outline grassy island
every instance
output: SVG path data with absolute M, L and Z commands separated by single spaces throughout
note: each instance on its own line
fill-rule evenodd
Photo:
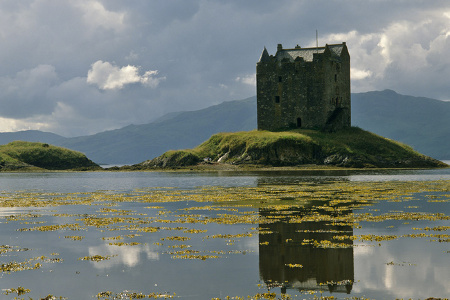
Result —
M 213 135 L 210 139 L 193 149 L 169 151 L 158 157 L 133 166 L 134 169 L 153 169 L 187 167 L 201 164 L 257 166 L 271 166 L 276 167 L 309 165 L 345 167 L 354 168 L 424 168 L 449 167 L 442 162 L 414 151 L 410 146 L 385 138 L 358 128 L 353 127 L 336 132 L 327 132 L 312 130 L 304 130 L 300 129 L 280 132 L 260 131 L 254 131 L 230 133 L 221 133 Z
M 99 166 L 87 158 L 83 153 L 43 143 L 16 141 L 5 145 L 0 145 L 0 171 L 13 171 L 44 170 L 94 170 L 101 169 Z

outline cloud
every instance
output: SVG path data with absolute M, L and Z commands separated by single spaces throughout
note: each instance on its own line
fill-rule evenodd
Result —
M 319 44 L 347 42 L 351 57 L 353 93 L 390 88 L 404 94 L 450 99 L 450 86 L 447 82 L 450 74 L 450 5 L 447 0 L 425 1 L 368 1 L 356 6 L 355 1 L 303 0 L 296 1 L 282 0 L 276 2 L 261 0 L 202 1 L 198 0 L 144 1 L 76 0 L 59 1 L 41 0 L 13 1 L 0 1 L 0 80 L 0 132 L 12 128 L 34 129 L 43 128 L 64 135 L 84 135 L 132 124 L 143 124 L 168 112 L 199 109 L 228 100 L 243 99 L 255 95 L 255 65 L 264 46 L 273 54 L 279 42 L 286 47 L 315 45 L 315 29 L 319 30 Z M 327 16 L 318 23 L 318 16 Z
M 410 20 L 396 20 L 370 33 L 363 33 L 353 30 L 346 33 L 330 34 L 324 38 L 330 43 L 346 41 L 350 51 L 352 68 L 351 72 L 353 92 L 390 88 L 402 93 L 413 95 L 422 95 L 444 99 L 450 95 L 450 87 L 446 79 L 450 76 L 450 57 L 446 54 L 450 52 L 450 34 L 448 30 L 450 22 L 446 12 L 438 11 L 433 11 Z
M 17 118 L 25 118 L 33 115 L 37 115 L 51 113 L 56 103 L 48 98 L 48 94 L 52 87 L 58 83 L 59 79 L 54 67 L 50 65 L 40 65 L 32 69 L 24 70 L 18 72 L 13 76 L 8 76 L 0 77 L 0 100 L 1 106 L 0 115 L 4 117 Z
M 103 90 L 98 88 L 98 86 L 87 83 L 87 77 L 77 77 L 66 81 L 53 88 L 49 97 L 55 100 L 57 104 L 51 115 L 41 116 L 46 119 L 45 123 L 48 124 L 48 131 L 54 132 L 66 136 L 72 136 L 92 134 L 102 131 L 115 129 L 129 125 L 129 124 L 139 122 L 144 123 L 149 121 L 149 112 L 155 111 L 158 112 L 158 108 L 154 106 L 159 94 L 159 89 L 154 89 L 148 88 L 142 84 L 135 84 L 132 89 L 112 90 Z
M 256 73 L 250 75 L 246 75 L 242 77 L 236 77 L 236 81 L 238 82 L 242 82 L 242 83 L 256 87 Z
M 121 89 L 126 85 L 135 83 L 139 83 L 152 88 L 156 88 L 160 82 L 166 78 L 164 77 L 155 77 L 158 73 L 158 71 L 146 71 L 143 75 L 139 75 L 139 67 L 128 65 L 121 68 L 110 63 L 99 60 L 93 64 L 87 75 L 87 83 L 92 84 L 96 84 L 100 89 L 107 90 Z
M 362 80 L 366 79 L 372 75 L 372 72 L 367 70 L 362 70 L 354 68 L 351 68 L 351 80 Z
M 149 121 L 148 111 L 159 111 L 151 106 L 155 103 L 148 100 L 159 96 L 156 88 L 163 77 L 158 77 L 156 71 L 148 71 L 140 75 L 137 67 L 131 67 L 131 75 L 127 73 L 127 66 L 121 69 L 113 66 L 109 69 L 116 69 L 118 74 L 114 74 L 103 83 L 105 88 L 116 88 L 111 92 L 105 92 L 96 84 L 89 84 L 86 77 L 76 77 L 66 80 L 62 80 L 55 67 L 50 65 L 40 65 L 34 68 L 20 71 L 13 75 L 0 77 L 0 103 L 3 107 L 0 111 L 0 131 L 16 131 L 33 129 L 53 132 L 65 136 L 73 136 L 93 134 L 101 131 L 114 129 L 126 126 L 139 120 Z M 133 89 L 125 91 L 119 89 L 120 85 L 125 86 L 131 82 L 137 82 Z M 128 100 L 124 102 L 124 96 Z
M 32 129 L 45 131 L 47 128 L 46 129 L 46 124 L 36 122 L 36 120 L 34 119 L 27 121 L 27 120 L 11 118 L 6 118 L 0 117 L 0 124 L 1 132 L 12 132 Z
M 82 17 L 85 23 L 89 26 L 95 29 L 100 27 L 106 29 L 111 29 L 117 31 L 123 30 L 124 25 L 125 13 L 121 12 L 116 12 L 107 10 L 101 2 L 93 0 L 77 0 L 72 2 L 74 6 L 82 10 Z

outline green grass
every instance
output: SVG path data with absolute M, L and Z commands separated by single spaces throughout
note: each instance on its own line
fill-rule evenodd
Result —
M 29 169 L 35 169 L 39 168 L 43 169 L 52 170 L 83 169 L 95 169 L 100 167 L 90 160 L 82 153 L 75 151 L 42 143 L 16 141 L 5 145 L 0 145 L 0 169 L 6 170 Z
M 149 166 L 170 167 L 194 165 L 208 158 L 213 162 L 223 162 L 235 164 L 248 164 L 282 166 L 292 166 L 306 164 L 327 164 L 348 167 L 432 167 L 445 166 L 438 161 L 414 151 L 410 146 L 387 139 L 359 128 L 355 127 L 332 133 L 313 130 L 296 130 L 280 132 L 254 131 L 215 134 L 209 139 L 195 148 L 186 150 L 170 151 L 153 160 L 141 164 Z

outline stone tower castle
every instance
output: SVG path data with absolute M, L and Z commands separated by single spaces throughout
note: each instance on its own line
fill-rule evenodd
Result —
M 256 68 L 257 86 L 257 114 L 258 130 L 267 130 L 272 131 L 296 128 L 319 129 L 332 131 L 351 126 L 350 63 L 350 56 L 345 42 L 341 44 L 325 45 L 325 47 L 303 48 L 297 45 L 294 49 L 283 49 L 282 45 L 278 44 L 276 55 L 269 55 L 265 47 Z

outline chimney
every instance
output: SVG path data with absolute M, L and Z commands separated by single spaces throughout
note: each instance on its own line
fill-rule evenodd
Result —
M 277 52 L 282 50 L 282 44 L 278 44 L 277 48 Z

